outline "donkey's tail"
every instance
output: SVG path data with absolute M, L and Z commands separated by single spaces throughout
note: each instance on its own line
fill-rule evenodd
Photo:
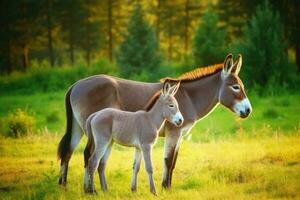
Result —
M 59 161 L 61 158 L 62 162 L 68 155 L 70 151 L 70 146 L 72 134 L 72 123 L 73 113 L 70 101 L 70 96 L 72 89 L 72 87 L 71 86 L 66 94 L 65 98 L 66 116 L 67 122 L 66 126 L 66 130 L 65 134 L 62 138 L 58 146 L 57 155 Z

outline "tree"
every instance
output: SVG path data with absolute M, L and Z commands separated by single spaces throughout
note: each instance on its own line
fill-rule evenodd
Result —
M 126 77 L 133 75 L 139 74 L 143 71 L 152 72 L 158 67 L 160 62 L 160 58 L 158 54 L 158 43 L 155 36 L 154 32 L 149 24 L 145 21 L 143 13 L 140 5 L 136 4 L 131 15 L 128 26 L 128 31 L 124 38 L 123 42 L 120 46 L 119 51 L 117 57 L 117 62 L 120 68 L 121 74 Z
M 86 64 L 88 66 L 90 66 L 93 54 L 100 48 L 101 44 L 101 38 L 105 37 L 101 33 L 101 25 L 100 20 L 97 14 L 99 7 L 98 2 L 91 0 L 86 0 L 84 6 L 83 4 L 82 19 L 82 27 L 79 28 L 79 34 L 82 36 L 78 42 L 79 47 L 84 51 Z
M 217 13 L 215 13 L 211 7 L 207 9 L 198 25 L 193 42 L 193 53 L 196 66 L 197 65 L 201 65 L 201 66 L 213 64 L 218 62 L 222 62 L 225 53 L 224 49 L 225 43 L 225 34 L 226 34 L 225 30 L 221 29 L 218 24 L 219 21 Z
M 273 11 L 271 6 L 267 0 L 263 4 L 257 7 L 255 14 L 251 19 L 249 24 L 245 27 L 245 40 L 241 46 L 241 50 L 245 58 L 245 74 L 250 84 L 254 84 L 255 83 L 264 86 L 269 83 L 282 83 L 284 79 L 284 75 L 288 70 L 284 67 L 287 67 L 286 61 L 287 57 L 286 52 L 286 43 L 285 43 L 283 26 L 280 20 L 279 13 Z
M 57 5 L 58 11 L 58 16 L 62 30 L 63 39 L 67 42 L 69 50 L 70 62 L 72 66 L 75 62 L 75 51 L 76 47 L 83 36 L 79 33 L 81 33 L 81 29 L 85 27 L 83 24 L 84 9 L 84 5 L 81 0 L 65 0 L 63 1 L 58 1 Z

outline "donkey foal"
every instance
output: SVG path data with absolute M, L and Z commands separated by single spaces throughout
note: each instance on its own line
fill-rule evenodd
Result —
M 165 121 L 166 120 L 177 126 L 181 126 L 183 122 L 183 118 L 181 112 L 179 111 L 178 104 L 174 96 L 179 88 L 180 83 L 179 82 L 172 86 L 168 83 L 164 83 L 162 91 L 157 96 L 157 98 L 151 99 L 148 105 L 154 105 L 147 111 L 127 112 L 111 108 L 107 108 L 90 115 L 86 122 L 86 126 L 88 141 L 85 151 L 85 175 L 84 188 L 87 193 L 95 193 L 94 180 L 93 182 L 94 173 L 97 168 L 99 173 L 101 186 L 102 190 L 106 192 L 107 188 L 105 177 L 105 165 L 109 155 L 112 144 L 116 142 L 122 145 L 127 146 L 135 147 L 135 157 L 133 169 L 133 175 L 131 185 L 131 190 L 136 192 L 137 184 L 137 176 L 140 166 L 142 155 L 143 155 L 146 170 L 148 174 L 150 190 L 153 194 L 156 194 L 155 184 L 153 178 L 153 173 L 151 157 L 152 148 L 155 143 L 158 136 L 158 131 Z

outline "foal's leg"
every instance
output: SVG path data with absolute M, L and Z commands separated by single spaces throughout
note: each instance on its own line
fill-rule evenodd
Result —
M 154 194 L 155 195 L 157 195 L 155 186 L 153 178 L 153 169 L 152 165 L 151 156 L 152 148 L 150 144 L 144 144 L 146 145 L 142 145 L 142 150 L 145 163 L 145 167 L 148 174 L 149 183 L 150 187 L 150 192 Z
M 134 192 L 137 190 L 137 176 L 140 168 L 142 153 L 141 155 L 141 150 L 137 148 L 135 150 L 135 157 L 133 167 L 133 174 L 131 184 L 131 191 Z
M 88 169 L 88 186 L 85 191 L 89 193 L 95 193 L 94 180 L 94 174 L 98 166 L 101 159 L 104 155 L 107 149 L 107 148 L 111 141 L 104 137 L 99 137 L 99 136 L 94 134 L 94 141 L 95 147 L 94 151 L 89 159 L 88 164 L 87 171 Z
M 113 142 L 111 142 L 108 146 L 103 156 L 100 161 L 98 168 L 98 172 L 101 185 L 102 191 L 107 191 L 107 185 L 105 175 L 105 169 L 107 161 L 111 151 L 111 148 L 113 144 Z

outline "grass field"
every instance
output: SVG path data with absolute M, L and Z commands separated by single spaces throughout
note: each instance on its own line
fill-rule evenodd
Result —
M 37 127 L 31 135 L 18 139 L 0 136 L 0 199 L 149 199 L 280 199 L 300 199 L 300 108 L 299 104 L 300 94 L 265 97 L 260 97 L 249 95 L 253 106 L 253 112 L 249 119 L 245 120 L 239 119 L 226 109 L 220 106 L 210 115 L 197 124 L 192 131 L 192 137 L 186 137 L 181 146 L 177 164 L 174 172 L 172 189 L 168 191 L 161 190 L 161 180 L 163 168 L 163 138 L 159 139 L 153 154 L 154 172 L 155 180 L 159 196 L 154 198 L 149 192 L 146 172 L 142 166 L 139 176 L 138 191 L 135 195 L 130 192 L 130 180 L 134 149 L 115 146 L 108 162 L 107 175 L 109 191 L 105 194 L 100 191 L 99 180 L 96 178 L 96 187 L 99 195 L 91 196 L 83 193 L 83 150 L 87 139 L 84 138 L 71 160 L 69 170 L 68 188 L 61 188 L 57 185 L 59 170 L 59 163 L 56 158 L 56 149 L 64 129 L 64 92 L 57 92 L 48 94 L 39 93 L 25 96 L 11 95 L 1 96 L 0 105 L 6 105 L 0 107 L 0 117 L 4 118 L 10 112 L 18 108 L 24 109 L 33 114 L 37 122 Z

